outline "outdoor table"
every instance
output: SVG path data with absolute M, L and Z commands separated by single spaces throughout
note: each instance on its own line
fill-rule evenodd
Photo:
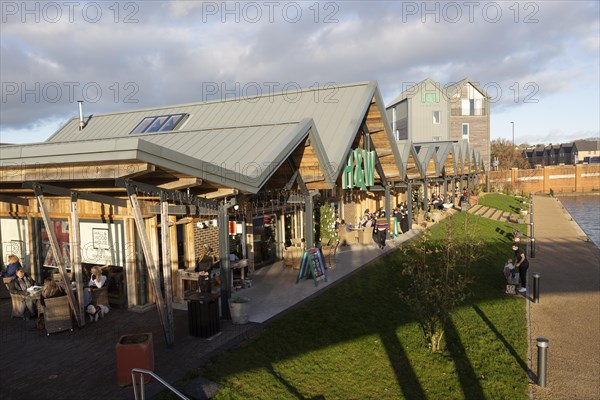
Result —
M 210 337 L 220 332 L 219 298 L 221 294 L 205 293 L 196 292 L 185 298 L 188 303 L 188 316 L 189 332 L 190 336 L 206 338 Z

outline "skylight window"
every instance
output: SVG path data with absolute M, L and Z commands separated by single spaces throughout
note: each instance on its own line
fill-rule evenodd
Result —
M 166 132 L 174 130 L 177 126 L 184 118 L 188 114 L 172 114 L 168 115 L 145 117 L 129 134 L 145 133 L 162 132 Z

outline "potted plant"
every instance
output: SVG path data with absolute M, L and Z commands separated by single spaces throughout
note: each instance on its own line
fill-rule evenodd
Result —
M 248 322 L 249 316 L 249 301 L 251 300 L 245 297 L 237 296 L 228 299 L 232 323 L 237 324 L 244 324 Z

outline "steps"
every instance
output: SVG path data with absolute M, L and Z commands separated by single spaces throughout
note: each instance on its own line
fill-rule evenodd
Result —
M 474 215 L 481 217 L 503 222 L 507 222 L 516 221 L 517 217 L 516 214 L 514 215 L 510 212 L 504 211 L 497 209 L 481 205 L 477 205 L 469 208 L 468 212 Z

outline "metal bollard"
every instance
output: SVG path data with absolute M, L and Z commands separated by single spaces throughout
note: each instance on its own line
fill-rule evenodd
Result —
M 539 303 L 539 279 L 541 275 L 536 272 L 532 274 L 533 280 L 533 299 L 534 303 Z
M 544 338 L 537 338 L 538 358 L 538 365 L 537 369 L 538 381 L 538 385 L 542 387 L 546 387 L 547 381 L 547 351 L 549 343 L 549 340 Z

